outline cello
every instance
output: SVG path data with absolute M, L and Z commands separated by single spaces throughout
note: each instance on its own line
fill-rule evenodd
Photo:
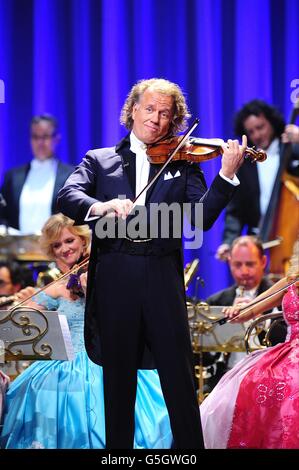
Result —
M 299 236 L 299 177 L 290 174 L 287 169 L 292 153 L 292 144 L 283 144 L 281 161 L 271 196 L 271 202 L 261 223 L 260 230 L 260 236 L 263 241 L 271 239 L 281 239 L 282 242 L 270 249 L 270 273 L 279 277 L 283 276 L 287 271 L 290 258 L 292 254 L 294 245 Z M 288 124 L 295 124 L 299 111 L 299 99 L 293 107 L 290 119 Z

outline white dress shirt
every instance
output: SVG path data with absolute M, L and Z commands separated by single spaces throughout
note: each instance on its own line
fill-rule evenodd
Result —
M 240 360 L 247 356 L 246 352 L 232 352 L 229 357 L 227 366 L 229 370 L 230 369 L 233 368 Z M 236 292 L 236 298 L 239 297 L 243 297 L 251 300 L 255 298 L 256 297 L 257 287 L 250 290 L 245 290 L 241 287 L 237 287 Z M 250 324 L 251 324 L 252 320 L 250 320 L 240 324 L 240 326 L 244 331 L 244 336 L 246 331 Z
M 147 153 L 146 154 L 147 145 L 138 139 L 132 131 L 130 135 L 130 140 L 131 144 L 130 149 L 132 152 L 136 154 L 136 179 L 135 194 L 137 197 L 142 190 L 147 184 L 149 176 L 150 164 L 148 160 Z M 144 191 L 140 196 L 136 202 L 139 205 L 145 205 L 146 191 Z
M 258 291 L 258 285 L 254 288 L 249 290 L 244 290 L 243 288 L 237 287 L 236 292 L 236 297 L 243 297 L 252 300 L 257 297 Z M 247 352 L 232 352 L 228 360 L 228 369 L 232 368 L 242 359 L 247 356 Z M 258 347 L 257 340 L 258 339 L 253 336 L 249 338 L 249 345 L 253 348 Z M 244 330 L 244 336 L 246 331 L 252 323 L 253 319 L 251 319 L 241 324 Z M 271 320 L 266 320 L 263 327 L 265 331 L 268 329 L 271 323 Z M 275 307 L 272 312 L 278 311 Z M 263 324 L 258 325 L 261 327 Z
M 258 175 L 260 190 L 260 205 L 261 215 L 264 215 L 268 207 L 272 192 L 275 180 L 279 167 L 280 160 L 279 145 L 279 140 L 277 137 L 270 145 L 266 151 L 268 158 L 264 161 L 262 165 L 257 165 Z
M 30 169 L 28 173 L 23 187 L 21 192 L 19 206 L 19 221 L 21 234 L 33 234 L 40 233 L 42 227 L 51 214 L 51 208 L 58 163 L 57 159 L 51 158 L 41 161 L 34 158 L 30 165 Z

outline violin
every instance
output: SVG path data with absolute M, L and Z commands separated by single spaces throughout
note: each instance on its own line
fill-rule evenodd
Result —
M 80 273 L 79 276 L 85 270 L 89 262 L 89 256 L 84 258 L 79 262 L 68 271 L 63 274 L 59 277 L 48 284 L 47 284 L 36 291 L 21 301 L 18 302 L 12 309 L 13 311 L 23 305 L 35 296 L 67 277 L 70 277 L 70 275 Z M 76 279 L 73 283 L 71 282 L 68 288 L 76 295 L 80 296 L 78 293 L 79 290 L 82 291 L 82 285 L 76 282 L 80 279 Z M 15 298 L 13 299 L 14 296 L 11 296 L 10 299 L 12 301 L 17 299 Z M 3 305 L 9 304 L 3 301 Z M 9 298 L 4 299 L 7 301 Z M 74 290 L 75 287 L 76 293 Z
M 70 273 L 66 287 L 66 289 L 70 290 L 71 295 L 80 297 L 81 298 L 85 296 L 83 287 L 82 286 L 80 278 L 81 274 L 85 273 L 86 271 L 87 265 L 87 261 L 86 257 L 82 258 L 77 262 L 79 263 L 72 268 L 74 269 L 77 265 L 77 271 Z M 86 261 L 86 263 L 81 265 L 82 261 Z
M 138 194 L 133 201 L 133 207 L 135 206 L 139 198 L 144 192 L 149 190 L 160 176 L 171 161 L 178 160 L 186 160 L 194 162 L 199 162 L 209 160 L 223 153 L 223 149 L 222 147 L 225 143 L 222 139 L 204 139 L 192 138 L 191 134 L 197 126 L 200 120 L 197 118 L 183 136 L 174 136 L 166 138 L 152 144 L 147 144 L 147 155 L 150 163 L 163 164 L 157 172 L 142 190 Z M 258 150 L 246 147 L 244 154 L 244 156 L 251 157 L 255 161 L 264 161 L 267 157 L 266 153 L 262 150 Z
M 48 273 L 50 272 L 50 278 L 52 277 L 52 281 L 45 284 L 40 284 L 40 288 L 29 295 L 24 299 L 20 301 L 17 294 L 6 296 L 0 296 L 0 311 L 3 307 L 7 307 L 15 302 L 18 302 L 13 306 L 13 310 L 20 307 L 37 295 L 41 292 L 45 290 L 54 285 L 63 279 L 68 278 L 66 286 L 67 289 L 70 290 L 71 295 L 80 297 L 84 297 L 84 290 L 81 284 L 80 277 L 82 273 L 86 272 L 88 266 L 89 260 L 89 255 L 82 256 L 73 267 L 63 274 L 61 272 L 58 268 L 52 268 Z
M 188 140 L 173 157 L 172 161 L 183 160 L 194 162 L 201 162 L 210 160 L 222 154 L 223 153 L 223 149 L 222 145 L 225 145 L 225 141 L 221 139 L 207 139 L 191 137 Z M 183 138 L 182 136 L 174 136 L 152 144 L 147 144 L 147 156 L 150 163 L 157 164 L 162 164 L 166 162 L 169 156 L 175 149 Z M 253 147 L 246 147 L 244 154 L 244 158 L 249 158 L 254 162 L 262 162 L 266 160 L 267 156 L 266 152 L 260 149 L 256 149 Z

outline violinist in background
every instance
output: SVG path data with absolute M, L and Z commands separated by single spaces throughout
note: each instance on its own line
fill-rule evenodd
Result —
M 287 276 L 279 281 L 253 301 L 246 304 L 239 304 L 225 309 L 225 315 L 237 322 L 251 319 L 260 315 L 266 310 L 282 304 L 284 318 L 288 326 L 288 334 L 285 342 L 272 347 L 256 351 L 250 354 L 224 375 L 210 394 L 203 402 L 200 407 L 204 437 L 206 448 L 273 449 L 299 449 L 299 291 L 299 276 L 298 269 L 299 243 L 297 243 L 292 265 Z M 247 307 L 242 313 L 242 318 L 237 318 L 242 307 Z M 287 287 L 290 282 L 293 284 Z
M 92 249 L 88 277 L 87 301 L 85 321 L 85 338 L 88 355 L 94 362 L 103 365 L 107 448 L 132 448 L 134 439 L 134 412 L 138 368 L 157 368 L 170 420 L 175 449 L 203 448 L 203 443 L 198 406 L 193 377 L 193 360 L 186 306 L 183 270 L 181 237 L 172 236 L 170 222 L 168 236 L 162 237 L 161 226 L 157 223 L 157 238 L 153 238 L 147 229 L 134 235 L 129 229 L 129 218 L 126 235 L 118 238 L 112 231 L 103 237 L 104 220 L 108 225 L 110 215 L 118 219 L 116 227 L 129 215 L 133 207 L 133 201 L 157 171 L 156 165 L 149 162 L 147 154 L 147 146 L 172 136 L 184 129 L 189 114 L 184 96 L 179 86 L 165 79 L 140 80 L 129 93 L 122 110 L 121 121 L 129 131 L 128 135 L 114 147 L 89 151 L 59 193 L 58 204 L 61 211 L 79 223 L 91 222 L 94 228 Z M 186 160 L 171 162 L 149 191 L 142 193 L 138 199 L 138 207 L 145 208 L 149 216 L 154 203 L 179 204 L 190 203 L 193 211 L 198 203 L 203 202 L 203 230 L 209 229 L 232 197 L 238 183 L 234 175 L 240 166 L 247 142 L 245 135 L 240 146 L 238 141 L 231 140 L 223 144 L 222 168 L 208 191 L 200 166 Z
M 238 112 L 235 118 L 235 136 L 246 134 L 250 145 L 254 145 L 266 151 L 268 159 L 261 165 L 254 165 L 247 161 L 240 169 L 237 175 L 241 182 L 240 189 L 226 208 L 223 236 L 223 242 L 218 248 L 216 256 L 221 259 L 227 259 L 231 242 L 245 230 L 247 234 L 259 235 L 259 227 L 262 218 L 267 212 L 276 178 L 283 155 L 283 148 L 282 143 L 293 143 L 292 152 L 286 169 L 290 175 L 299 176 L 299 128 L 294 125 L 285 126 L 285 120 L 276 108 L 261 100 L 255 99 L 245 104 Z
M 38 448 L 55 449 L 100 449 L 105 447 L 105 429 L 102 368 L 89 360 L 84 347 L 84 314 L 86 283 L 86 272 L 80 275 L 72 274 L 48 287 L 28 301 L 27 305 L 40 309 L 53 310 L 66 315 L 68 322 L 75 354 L 72 361 L 53 360 L 49 361 L 35 361 L 12 382 L 6 395 L 6 402 L 3 426 L 0 442 L 0 447 L 14 449 Z M 172 437 L 167 410 L 163 397 L 157 371 L 138 371 L 137 398 L 135 408 L 136 425 L 135 448 L 171 448 Z M 45 253 L 56 262 L 62 273 L 66 273 L 89 254 L 90 232 L 87 225 L 74 226 L 74 221 L 61 214 L 54 214 L 45 224 L 42 230 L 41 244 Z M 32 288 L 27 288 L 18 294 L 19 300 L 23 300 L 36 291 Z M 122 385 L 118 393 L 122 395 Z M 111 343 L 116 340 L 112 336 Z

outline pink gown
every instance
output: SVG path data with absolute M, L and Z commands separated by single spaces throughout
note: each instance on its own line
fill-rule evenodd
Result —
M 293 284 L 288 290 L 283 299 L 283 307 L 284 317 L 289 326 L 289 332 L 287 341 L 270 348 L 252 353 L 235 366 L 232 370 L 225 374 L 211 393 L 204 401 L 200 407 L 204 438 L 206 448 L 237 448 L 276 449 L 299 449 L 299 296 L 296 288 Z

